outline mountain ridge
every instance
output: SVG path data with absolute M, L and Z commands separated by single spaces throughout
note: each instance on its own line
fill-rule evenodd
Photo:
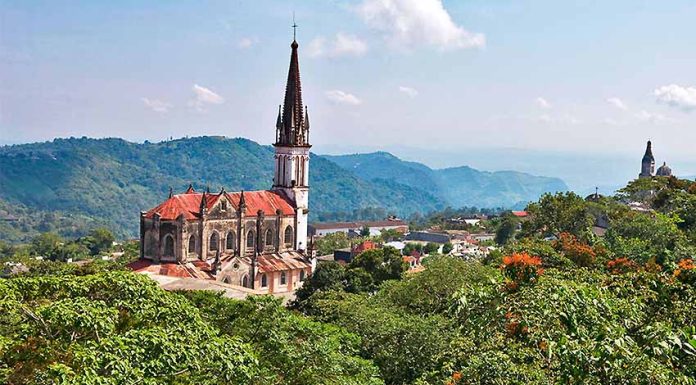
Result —
M 157 142 L 134 143 L 118 138 L 60 138 L 52 141 L 0 147 L 0 202 L 4 202 L 0 215 L 27 217 L 33 212 L 48 218 L 60 213 L 76 218 L 94 218 L 96 223 L 108 223 L 120 237 L 133 237 L 137 232 L 139 212 L 150 208 L 166 198 L 170 186 L 178 193 L 191 183 L 198 189 L 210 188 L 216 190 L 224 186 L 228 191 L 264 189 L 270 188 L 273 174 L 273 147 L 261 145 L 249 139 L 204 136 Z M 311 220 L 370 219 L 391 214 L 406 216 L 415 213 L 425 213 L 457 205 L 456 192 L 443 193 L 441 186 L 450 182 L 439 179 L 429 167 L 415 162 L 405 162 L 384 151 L 378 156 L 405 170 L 404 178 L 382 173 L 367 179 L 361 169 L 349 170 L 325 156 L 313 154 L 310 173 L 311 199 Z M 25 230 L 9 228 L 23 225 L 19 222 L 0 221 L 0 238 L 12 238 L 5 234 L 15 231 L 15 238 L 22 238 L 21 233 L 37 232 L 36 226 L 52 229 L 51 220 L 24 221 Z M 510 191 L 504 191 L 494 197 L 475 206 L 492 207 L 486 203 L 506 203 L 500 206 L 513 206 L 518 196 Z M 509 190 L 522 189 L 530 176 L 518 172 L 509 186 L 504 187 Z M 471 175 L 488 175 L 469 168 Z M 537 196 L 527 195 L 524 199 L 531 200 Z

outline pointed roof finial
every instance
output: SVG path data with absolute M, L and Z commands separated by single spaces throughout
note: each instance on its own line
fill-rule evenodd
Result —
M 244 190 L 241 190 L 239 205 L 241 207 L 247 206 L 246 205 L 245 203 Z
M 172 198 L 173 196 L 173 189 L 170 185 L 169 190 L 169 194 L 168 198 Z
M 190 183 L 186 191 L 184 192 L 187 194 L 195 193 L 195 189 L 193 187 L 192 183 Z

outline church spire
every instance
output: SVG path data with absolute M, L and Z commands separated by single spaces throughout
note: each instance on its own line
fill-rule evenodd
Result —
M 643 159 L 643 161 L 649 160 L 647 161 L 653 161 L 654 163 L 654 157 L 652 151 L 652 147 L 651 142 L 652 141 L 648 140 L 646 150 Z
M 294 38 L 291 47 L 291 56 L 281 117 L 279 115 L 280 121 L 277 123 L 276 146 L 308 146 L 305 120 L 306 112 L 303 106 L 298 54 L 298 43 Z M 298 26 L 293 23 L 294 30 Z

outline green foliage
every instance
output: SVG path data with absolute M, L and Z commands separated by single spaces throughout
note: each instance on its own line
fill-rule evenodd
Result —
M 114 272 L 83 276 L 49 276 L 34 278 L 17 278 L 0 281 L 0 326 L 0 376 L 0 382 L 14 384 L 45 384 L 68 383 L 93 384 L 116 384 L 136 382 L 147 384 L 246 384 L 258 374 L 258 363 L 251 347 L 235 337 L 222 336 L 200 317 L 199 311 L 184 298 L 162 291 L 148 277 L 122 272 Z
M 399 279 L 402 273 L 407 270 L 408 266 L 403 261 L 399 251 L 392 247 L 386 247 L 382 248 L 368 250 L 357 255 L 352 261 L 349 266 L 350 270 L 359 269 L 364 270 L 368 275 L 372 277 L 372 284 L 364 288 L 360 291 L 372 291 L 383 282 L 389 280 Z
M 420 243 L 413 242 L 410 242 L 406 243 L 404 248 L 401 252 L 405 255 L 412 255 L 414 251 L 418 251 L 419 253 L 423 253 L 424 249 L 423 245 Z
M 271 297 L 251 297 L 245 301 L 227 300 L 214 292 L 181 292 L 200 310 L 204 319 L 219 329 L 222 335 L 241 339 L 244 343 L 249 344 L 258 355 L 259 373 L 249 384 L 330 384 L 343 385 L 382 384 L 377 371 L 371 362 L 357 357 L 361 342 L 356 336 L 334 326 L 310 320 L 284 309 L 279 300 Z
M 200 137 L 152 143 L 133 143 L 118 139 L 97 139 L 79 138 L 59 139 L 49 142 L 0 147 L 0 199 L 6 203 L 7 209 L 2 211 L 4 204 L 0 201 L 0 215 L 5 210 L 20 220 L 11 222 L 0 221 L 0 239 L 23 241 L 39 232 L 56 231 L 69 237 L 84 236 L 90 229 L 107 224 L 120 239 L 138 236 L 137 212 L 153 207 L 166 197 L 170 186 L 180 192 L 190 183 L 201 190 L 207 186 L 225 186 L 229 191 L 265 189 L 270 187 L 273 174 L 273 149 L 242 138 Z M 443 208 L 443 202 L 428 191 L 388 180 L 366 181 L 321 156 L 313 156 L 310 183 L 312 187 L 312 218 L 330 220 L 321 216 L 348 207 L 356 209 L 347 213 L 344 219 L 353 219 L 364 214 L 360 210 L 369 211 L 371 216 L 381 209 L 381 214 L 377 219 L 383 219 L 388 214 L 407 215 L 420 211 L 425 212 Z
M 424 254 L 432 254 L 437 253 L 440 247 L 437 243 L 429 242 L 423 247 Z
M 587 202 L 582 198 L 573 192 L 566 193 L 544 194 L 538 202 L 530 204 L 527 209 L 530 215 L 530 220 L 526 222 L 524 228 L 527 233 L 534 233 L 538 232 L 544 235 L 553 235 L 557 236 L 563 232 L 570 233 L 581 239 L 590 239 L 590 230 L 596 219 L 590 213 Z
M 691 254 L 694 249 L 688 245 L 687 237 L 677 226 L 681 221 L 676 215 L 672 216 L 658 213 L 650 213 L 630 212 L 629 214 L 617 220 L 612 221 L 610 228 L 606 235 L 606 239 L 608 246 L 617 257 L 628 257 L 643 264 L 654 258 L 658 264 L 669 268 L 680 259 Z
M 337 232 L 329 234 L 316 238 L 315 243 L 315 247 L 317 251 L 318 255 L 327 255 L 332 254 L 336 250 L 346 248 L 350 246 L 350 240 L 345 232 Z
M 513 238 L 518 225 L 519 221 L 515 216 L 510 213 L 508 213 L 503 216 L 501 221 L 496 230 L 495 237 L 495 242 L 501 246 L 506 244 Z
M 452 243 L 448 242 L 444 244 L 442 249 L 442 253 L 446 255 L 447 254 L 448 254 L 453 250 L 453 246 Z

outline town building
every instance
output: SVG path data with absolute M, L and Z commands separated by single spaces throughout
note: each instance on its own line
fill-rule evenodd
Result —
M 639 174 L 639 178 L 650 178 L 654 176 L 672 176 L 672 172 L 671 168 L 667 166 L 666 162 L 655 171 L 655 159 L 653 155 L 652 148 L 652 144 L 650 140 L 649 140 L 643 157 L 641 161 L 641 171 Z
M 309 131 L 310 127 L 307 108 L 303 106 L 298 57 L 298 43 L 293 39 L 284 101 L 279 110 L 275 130 L 274 176 L 270 190 L 227 192 L 224 188 L 214 194 L 209 191 L 198 192 L 191 186 L 181 194 L 170 193 L 168 199 L 140 215 L 141 259 L 134 270 L 159 274 L 217 281 L 252 289 L 256 292 L 279 293 L 294 291 L 312 271 L 313 261 L 308 250 L 309 162 L 310 154 Z
M 309 234 L 312 236 L 324 236 L 330 234 L 341 232 L 348 234 L 355 233 L 359 234 L 363 228 L 368 228 L 371 236 L 379 235 L 382 230 L 395 230 L 404 233 L 408 231 L 408 223 L 402 220 L 395 218 L 388 218 L 387 220 L 379 221 L 366 221 L 344 222 L 334 222 L 314 223 L 309 225 Z

